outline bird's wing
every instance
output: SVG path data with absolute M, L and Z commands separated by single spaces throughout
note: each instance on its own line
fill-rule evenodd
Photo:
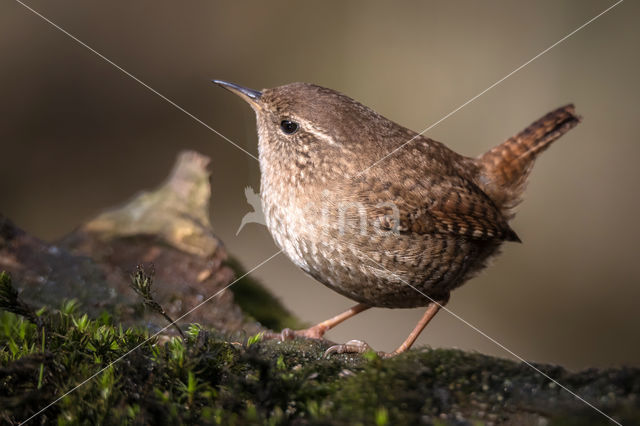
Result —
M 519 241 L 517 236 L 493 202 L 477 185 L 461 176 L 432 176 L 419 181 L 401 182 L 379 177 L 378 181 L 371 188 L 371 183 L 358 185 L 358 199 L 365 204 L 367 210 L 373 212 L 373 219 L 382 229 L 411 234 L 443 233 L 483 240 L 508 240 Z

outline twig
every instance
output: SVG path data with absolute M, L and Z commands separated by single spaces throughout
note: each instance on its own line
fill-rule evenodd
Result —
M 41 330 L 43 326 L 42 320 L 38 317 L 33 309 L 21 299 L 17 290 L 13 286 L 10 274 L 4 271 L 0 271 L 0 308 L 7 311 L 23 317 L 27 319 L 34 324 Z
M 136 271 L 131 276 L 132 284 L 131 282 L 131 287 L 138 295 L 142 297 L 144 304 L 152 310 L 161 315 L 173 326 L 174 326 L 183 338 L 186 338 L 183 332 L 176 322 L 170 317 L 159 303 L 155 301 L 152 295 L 152 288 L 154 271 L 152 266 L 151 271 L 147 272 L 142 264 L 136 266 Z

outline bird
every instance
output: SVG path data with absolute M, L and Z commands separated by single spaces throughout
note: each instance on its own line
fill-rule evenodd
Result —
M 361 103 L 335 90 L 314 84 L 297 82 L 258 91 L 221 80 L 211 81 L 238 95 L 251 106 L 256 116 L 260 173 L 260 195 L 267 226 L 276 243 L 292 262 L 316 280 L 357 303 L 350 309 L 304 330 L 281 330 L 281 338 L 322 338 L 326 332 L 346 320 L 372 307 L 393 308 L 426 308 L 419 322 L 399 347 L 391 353 L 377 352 L 382 357 L 391 357 L 409 350 L 425 327 L 450 298 L 450 293 L 482 270 L 505 242 L 521 242 L 509 224 L 522 197 L 530 173 L 537 156 L 581 121 L 572 103 L 551 111 L 514 136 L 477 157 L 464 156 L 438 142 L 389 120 Z M 372 349 L 363 340 L 354 340 L 327 348 L 326 356 L 336 353 L 362 353 Z

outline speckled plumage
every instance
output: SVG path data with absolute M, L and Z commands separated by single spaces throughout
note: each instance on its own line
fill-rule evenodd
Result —
M 435 300 L 446 299 L 450 291 L 463 283 L 483 267 L 504 241 L 520 241 L 508 223 L 520 198 L 536 155 L 579 122 L 571 105 L 553 111 L 516 136 L 478 158 L 459 155 L 442 144 L 417 134 L 385 118 L 363 105 L 333 90 L 305 83 L 295 83 L 260 92 L 259 99 L 247 99 L 257 113 L 262 204 L 267 225 L 276 242 L 294 263 L 323 284 L 352 299 L 369 306 L 408 308 L 428 305 L 430 300 L 417 292 L 411 285 Z M 298 131 L 288 136 L 279 127 L 283 119 L 299 123 Z M 410 143 L 369 169 L 371 165 L 410 139 Z

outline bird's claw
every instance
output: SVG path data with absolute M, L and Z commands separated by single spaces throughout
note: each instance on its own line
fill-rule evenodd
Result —
M 289 328 L 285 328 L 280 332 L 280 336 L 279 336 L 281 341 L 291 340 L 295 339 L 296 335 L 295 331 Z
M 328 358 L 331 354 L 335 354 L 352 353 L 361 354 L 373 350 L 370 345 L 363 341 L 357 340 L 351 340 L 343 344 L 333 345 L 326 350 L 323 356 L 324 358 Z M 384 358 L 388 358 L 394 355 L 383 352 L 376 352 L 379 357 Z
M 301 337 L 314 339 L 318 339 L 322 338 L 326 330 L 326 328 L 315 326 L 306 329 L 298 330 L 293 330 L 289 328 L 285 328 L 279 333 L 272 333 L 274 332 L 265 333 L 264 337 L 271 339 L 277 339 L 283 341 L 293 340 L 297 337 Z

